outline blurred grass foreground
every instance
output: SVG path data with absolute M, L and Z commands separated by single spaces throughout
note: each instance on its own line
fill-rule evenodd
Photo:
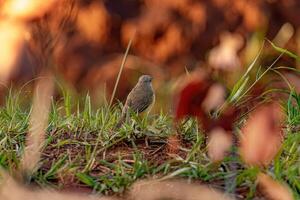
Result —
M 54 199 L 58 200 L 113 199 L 214 199 L 218 200 L 243 199 L 262 199 L 281 200 L 300 199 L 300 94 L 299 64 L 300 60 L 300 2 L 296 0 L 256 0 L 252 1 L 216 0 L 203 1 L 187 0 L 160 1 L 154 0 L 47 0 L 0 0 L 0 199 L 7 200 L 29 199 L 33 200 Z M 130 119 L 116 128 L 127 95 L 141 74 L 152 75 L 156 99 L 154 106 L 149 114 L 130 113 Z

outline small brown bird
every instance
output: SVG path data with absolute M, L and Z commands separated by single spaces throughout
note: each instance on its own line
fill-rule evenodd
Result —
M 128 95 L 125 104 L 123 108 L 121 117 L 117 125 L 116 126 L 117 128 L 121 126 L 124 121 L 126 120 L 129 115 L 129 111 L 135 112 L 139 114 L 146 110 L 154 101 L 155 96 L 154 93 L 152 85 L 152 77 L 148 75 L 143 75 L 139 78 L 138 82 Z

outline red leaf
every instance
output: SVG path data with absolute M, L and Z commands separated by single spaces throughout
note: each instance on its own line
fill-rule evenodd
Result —
M 209 132 L 216 127 L 220 127 L 226 131 L 231 131 L 233 123 L 238 115 L 238 110 L 232 107 L 228 107 L 217 119 L 211 118 L 209 114 L 209 111 L 216 106 L 220 106 L 225 100 L 225 91 L 222 91 L 222 86 L 212 81 L 206 74 L 201 73 L 195 72 L 187 78 L 186 82 L 180 91 L 178 95 L 175 113 L 175 120 L 178 121 L 183 118 L 189 116 L 196 117 L 201 125 L 205 133 Z M 214 94 L 218 92 L 221 94 Z M 221 99 L 214 99 L 219 98 Z
M 202 75 L 197 76 L 197 74 L 193 74 L 193 76 L 189 76 L 187 79 L 186 83 L 183 87 L 183 89 L 179 92 L 178 99 L 175 112 L 175 120 L 177 121 L 185 117 L 190 116 L 197 117 L 198 120 L 205 126 L 208 119 L 201 105 L 202 105 L 203 102 L 212 83 L 211 80 L 210 80 L 206 77 L 200 76 Z

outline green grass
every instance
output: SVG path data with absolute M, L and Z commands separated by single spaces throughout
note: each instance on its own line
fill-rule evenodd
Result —
M 179 177 L 208 183 L 225 191 L 225 183 L 232 175 L 236 175 L 236 187 L 232 189 L 250 199 L 257 195 L 255 178 L 257 173 L 261 170 L 269 174 L 278 180 L 287 184 L 292 190 L 296 199 L 300 199 L 300 136 L 298 126 L 300 119 L 300 96 L 293 91 L 288 99 L 283 105 L 287 117 L 286 124 L 286 136 L 281 150 L 270 167 L 265 169 L 254 168 L 245 166 L 239 157 L 235 158 L 227 157 L 220 163 L 212 163 L 206 155 L 205 137 L 199 132 L 198 125 L 195 120 L 190 119 L 179 127 L 182 141 L 179 153 L 175 155 L 169 155 L 166 149 L 169 136 L 175 133 L 172 127 L 172 116 L 163 113 L 146 116 L 139 116 L 133 115 L 132 120 L 117 130 L 114 127 L 120 117 L 121 107 L 117 105 L 112 107 L 104 106 L 93 110 L 88 94 L 83 100 L 74 100 L 69 94 L 65 93 L 64 98 L 58 101 L 53 101 L 47 129 L 47 136 L 39 169 L 30 177 L 31 181 L 41 186 L 50 185 L 57 188 L 72 187 L 83 187 L 105 194 L 110 194 L 114 193 L 121 194 L 134 182 L 139 179 L 155 177 L 161 179 L 167 179 Z M 11 91 L 6 100 L 5 106 L 0 108 L 0 165 L 13 174 L 20 164 L 20 158 L 24 149 L 25 138 L 28 128 L 29 116 L 31 109 L 20 101 L 20 95 Z M 230 171 L 229 166 L 233 160 L 239 164 L 237 171 Z M 94 150 L 96 152 L 93 165 L 88 167 Z M 94 149 L 98 140 L 99 145 Z
M 280 72 L 281 69 L 293 71 L 299 73 L 297 69 L 286 67 L 273 67 L 279 57 L 263 72 L 260 66 L 252 78 L 250 73 L 259 63 L 260 51 L 245 73 L 233 88 L 226 102 L 216 113 L 217 116 L 228 104 L 240 106 L 245 101 L 249 92 L 254 86 L 268 72 L 274 72 L 286 81 L 290 91 L 283 91 L 290 94 L 288 98 L 282 101 L 282 108 L 286 115 L 286 121 L 284 126 L 285 136 L 281 149 L 269 167 L 263 168 L 246 166 L 238 155 L 226 157 L 222 162 L 212 163 L 207 155 L 206 139 L 199 128 L 196 120 L 188 119 L 178 127 L 181 140 L 178 154 L 169 154 L 167 147 L 169 137 L 176 133 L 172 124 L 172 116 L 168 113 L 163 113 L 140 116 L 132 114 L 131 120 L 118 129 L 115 128 L 121 113 L 121 105 L 111 105 L 112 100 L 99 108 L 93 108 L 90 96 L 86 95 L 83 99 L 77 99 L 66 90 L 62 92 L 62 99 L 52 101 L 46 138 L 39 167 L 29 178 L 30 181 L 41 186 L 49 186 L 57 188 L 86 188 L 97 193 L 122 195 L 137 179 L 152 178 L 163 180 L 175 178 L 183 178 L 209 184 L 226 192 L 234 192 L 246 199 L 252 199 L 259 194 L 257 190 L 256 177 L 259 172 L 267 173 L 275 179 L 289 186 L 294 195 L 295 199 L 300 199 L 300 97 Z M 10 173 L 15 174 L 20 166 L 20 160 L 25 148 L 25 140 L 29 125 L 29 118 L 31 110 L 26 92 L 17 92 L 9 90 L 4 106 L 0 107 L 0 165 Z M 298 56 L 284 49 L 276 47 L 272 42 L 272 46 L 275 50 L 299 60 Z M 268 100 L 267 94 L 282 91 L 274 89 L 269 89 L 260 96 Z M 244 113 L 237 124 L 236 131 L 240 132 L 239 127 L 247 113 Z M 231 170 L 231 166 L 233 162 L 237 163 L 238 169 Z M 231 183 L 233 176 L 235 184 Z M 234 147 L 232 151 L 238 151 Z

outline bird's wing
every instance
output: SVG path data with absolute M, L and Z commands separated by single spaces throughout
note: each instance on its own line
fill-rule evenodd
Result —
M 131 107 L 132 103 L 130 96 L 130 93 L 127 98 L 123 108 L 122 111 L 122 116 L 126 115 L 128 111 L 128 108 Z
M 141 92 L 140 95 L 137 96 L 133 98 L 131 98 L 131 103 L 129 107 L 135 112 L 141 113 L 142 112 L 148 108 L 152 101 L 153 97 L 143 91 L 139 91 Z

